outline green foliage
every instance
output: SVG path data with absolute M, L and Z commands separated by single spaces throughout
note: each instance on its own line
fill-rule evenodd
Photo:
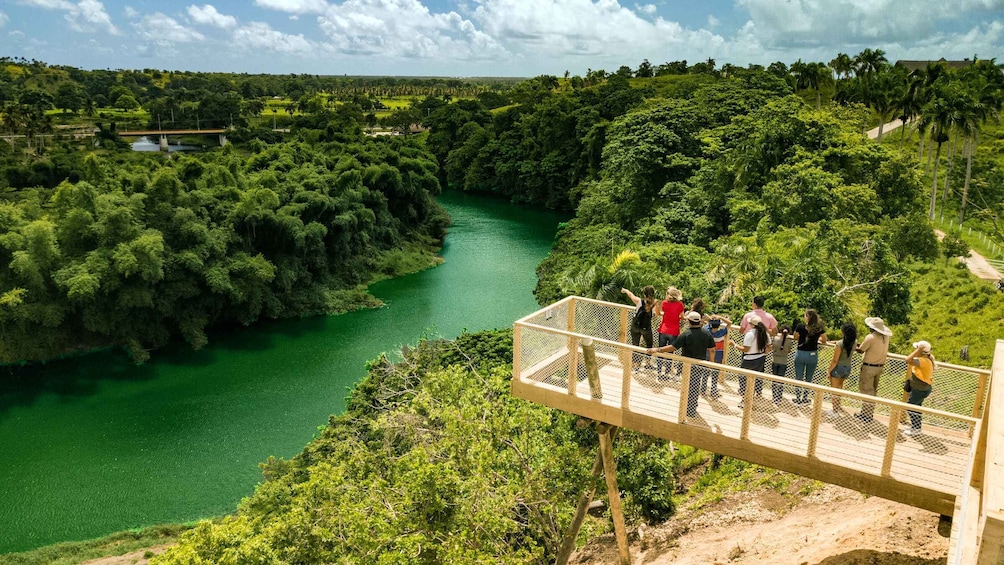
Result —
M 911 290 L 913 309 L 908 322 L 895 327 L 890 350 L 911 351 L 910 343 L 923 339 L 932 343 L 933 350 L 939 361 L 986 368 L 991 366 L 996 341 L 1004 338 L 1004 294 L 996 290 L 991 282 L 978 279 L 967 270 L 937 262 L 911 265 Z M 969 360 L 963 360 L 959 355 L 963 346 L 968 346 Z
M 941 241 L 941 251 L 947 265 L 950 259 L 958 257 L 967 258 L 971 255 L 969 246 L 961 237 L 959 233 L 947 233 Z
M 111 345 L 125 346 L 138 361 L 179 333 L 197 349 L 206 343 L 206 329 L 214 325 L 349 309 L 374 302 L 358 286 L 376 279 L 417 270 L 432 264 L 430 250 L 443 235 L 449 218 L 431 198 L 439 189 L 432 157 L 408 140 L 354 140 L 350 143 L 272 145 L 245 158 L 231 151 L 113 166 L 92 155 L 79 165 L 79 181 L 65 181 L 52 189 L 38 188 L 9 193 L 0 206 L 0 281 L 8 291 L 0 308 L 0 362 L 42 359 L 81 348 Z
M 266 479 L 240 506 L 236 514 L 216 522 L 202 522 L 153 564 L 187 563 L 542 563 L 551 561 L 574 509 L 573 505 L 588 476 L 596 448 L 596 434 L 575 428 L 575 417 L 510 396 L 512 332 L 506 330 L 462 335 L 456 342 L 427 341 L 404 353 L 404 360 L 394 365 L 382 358 L 370 364 L 368 377 L 353 391 L 346 415 L 332 418 L 316 439 L 291 461 L 271 459 L 262 466 Z M 625 432 L 618 438 L 616 455 L 630 519 L 663 519 L 672 512 L 672 465 L 667 443 Z M 602 530 L 608 522 L 588 519 L 582 535 L 587 536 Z

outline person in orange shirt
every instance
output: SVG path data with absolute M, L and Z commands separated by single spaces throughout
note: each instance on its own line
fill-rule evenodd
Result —
M 926 341 L 919 341 L 912 344 L 916 348 L 905 359 L 909 372 L 908 380 L 904 384 L 904 390 L 909 393 L 908 403 L 920 406 L 932 391 L 933 379 L 933 374 L 936 367 L 934 357 L 931 352 L 931 344 Z M 906 436 L 917 436 L 921 434 L 922 417 L 920 413 L 908 411 L 912 427 L 904 432 Z

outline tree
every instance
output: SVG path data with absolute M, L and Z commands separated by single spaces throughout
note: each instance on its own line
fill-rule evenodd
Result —
M 829 62 L 828 66 L 836 73 L 839 78 L 847 79 L 854 68 L 852 59 L 846 53 L 839 53 L 834 59 Z
M 971 256 L 971 252 L 969 246 L 961 237 L 961 233 L 947 233 L 941 242 L 941 250 L 945 260 L 945 264 L 948 264 L 949 259 L 957 257 L 963 260 Z
M 134 97 L 130 94 L 126 94 L 118 97 L 114 106 L 124 111 L 132 110 L 138 108 L 139 108 L 139 104 Z
M 654 71 L 653 67 L 646 58 L 639 66 L 636 72 L 635 71 L 635 76 L 639 78 L 650 78 L 654 76 Z
M 72 82 L 65 82 L 59 85 L 54 103 L 56 107 L 63 109 L 64 113 L 69 112 L 76 113 L 84 104 L 84 99 L 83 92 L 77 84 Z
M 888 66 L 888 61 L 883 50 L 867 48 L 853 58 L 854 68 L 856 76 L 866 76 L 873 75 L 881 71 Z

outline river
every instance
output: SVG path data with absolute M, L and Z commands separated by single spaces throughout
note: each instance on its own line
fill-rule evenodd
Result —
M 262 480 L 257 464 L 272 455 L 288 458 L 299 452 L 330 414 L 342 412 L 346 393 L 364 374 L 364 363 L 382 352 L 392 352 L 424 335 L 454 337 L 462 331 L 504 327 L 537 307 L 531 292 L 536 282 L 535 267 L 549 251 L 561 215 L 514 206 L 500 200 L 447 192 L 439 198 L 454 220 L 441 253 L 446 261 L 434 269 L 372 285 L 371 292 L 386 302 L 387 307 L 333 316 L 266 322 L 244 329 L 211 336 L 210 345 L 197 353 L 181 343 L 154 353 L 152 361 L 135 367 L 122 352 L 106 352 L 50 363 L 39 369 L 0 377 L 0 552 L 20 551 L 61 541 L 93 538 L 118 530 L 227 514 Z

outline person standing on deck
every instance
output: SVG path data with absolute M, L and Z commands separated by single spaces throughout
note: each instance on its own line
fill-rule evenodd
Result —
M 880 317 L 866 317 L 864 323 L 871 331 L 857 347 L 856 351 L 863 354 L 859 382 L 859 393 L 876 397 L 880 378 L 887 359 L 889 339 L 893 334 Z M 860 412 L 854 416 L 863 422 L 868 423 L 873 421 L 874 403 L 863 403 Z
M 670 345 L 647 349 L 648 353 L 680 351 L 684 357 L 702 360 L 706 360 L 713 357 L 715 344 L 714 339 L 708 331 L 701 327 L 702 318 L 698 312 L 689 312 L 686 317 L 688 328 Z M 687 416 L 692 417 L 696 416 L 697 403 L 700 392 L 700 385 L 702 378 L 709 371 L 708 367 L 697 365 L 691 365 L 686 412 Z
M 675 287 L 671 286 L 666 289 L 666 300 L 660 301 L 655 313 L 661 316 L 661 322 L 658 332 L 658 346 L 663 347 L 672 344 L 680 334 L 681 318 L 684 312 L 685 308 L 682 302 L 682 292 Z M 660 358 L 657 362 L 657 378 L 668 377 L 670 372 L 670 362 Z
M 653 336 L 651 324 L 657 301 L 655 297 L 655 290 L 653 286 L 648 285 L 643 288 L 642 293 L 643 298 L 640 298 L 628 289 L 622 288 L 621 293 L 626 295 L 636 307 L 630 328 L 632 346 L 638 346 L 642 342 L 646 348 L 651 348 L 653 344 Z M 641 359 L 639 354 L 633 354 L 633 370 L 640 369 Z
M 933 374 L 936 367 L 934 357 L 931 352 L 931 344 L 925 340 L 912 343 L 915 349 L 905 359 L 909 373 L 908 379 L 904 384 L 904 391 L 909 393 L 908 403 L 920 406 L 931 392 L 933 383 Z M 908 411 L 911 427 L 903 433 L 908 436 L 921 436 L 922 415 L 918 412 Z
M 748 332 L 750 328 L 750 318 L 755 315 L 759 317 L 769 335 L 772 337 L 777 334 L 778 325 L 775 317 L 763 309 L 765 301 L 761 295 L 753 297 L 752 310 L 744 315 L 740 323 L 740 334 L 745 336 Z

